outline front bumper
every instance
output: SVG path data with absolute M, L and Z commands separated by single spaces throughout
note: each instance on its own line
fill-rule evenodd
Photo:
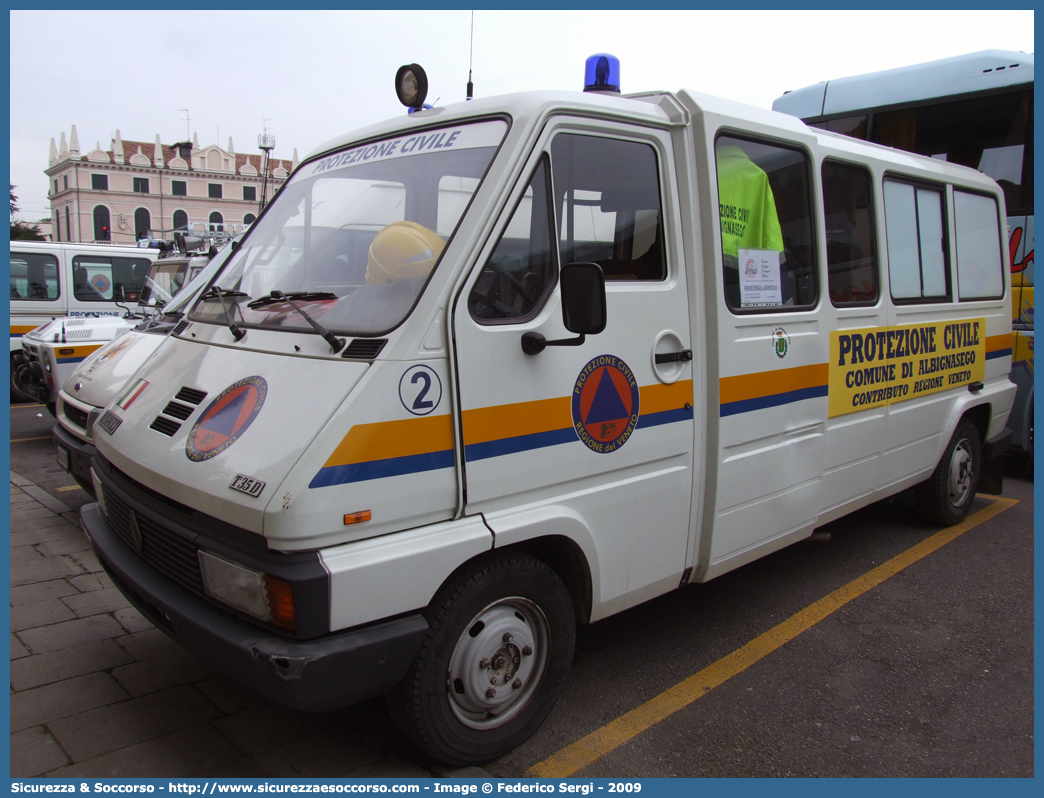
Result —
M 90 473 L 91 460 L 97 453 L 96 447 L 74 436 L 58 423 L 52 428 L 52 437 L 56 447 L 61 446 L 68 452 L 69 473 L 80 487 L 91 496 L 94 497 L 94 488 Z
M 80 508 L 81 522 L 103 566 L 118 587 L 138 610 L 185 648 L 230 676 L 274 701 L 300 710 L 327 711 L 383 694 L 401 680 L 428 631 L 427 621 L 419 614 L 310 640 L 296 640 L 279 637 L 232 617 L 182 591 L 150 569 L 118 538 L 106 521 L 97 502 Z

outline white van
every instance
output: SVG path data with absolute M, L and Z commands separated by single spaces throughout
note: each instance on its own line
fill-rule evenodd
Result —
M 122 283 L 112 286 L 112 298 L 120 311 L 119 315 L 93 314 L 74 318 L 63 316 L 47 322 L 22 336 L 20 361 L 12 363 L 12 390 L 45 404 L 54 416 L 58 392 L 68 377 L 82 362 L 106 343 L 124 334 L 145 319 L 156 315 L 193 276 L 199 273 L 210 259 L 204 255 L 193 255 L 185 250 L 183 237 L 180 250 L 175 242 L 164 242 L 159 261 L 142 260 L 147 272 L 141 285 L 128 286 Z M 210 246 L 199 238 L 188 239 L 203 248 Z M 134 296 L 133 310 L 123 299 L 129 296 Z M 121 258 L 113 257 L 113 267 L 119 269 Z
M 106 316 L 119 317 L 124 313 L 115 303 L 122 295 L 124 301 L 136 302 L 143 287 L 151 264 L 159 255 L 159 251 L 152 248 L 73 243 L 10 241 L 10 346 L 12 379 L 22 361 L 22 336 L 53 319 L 60 317 Z M 11 391 L 12 402 L 24 399 L 12 380 Z
M 683 90 L 625 97 L 611 93 L 530 92 L 417 111 L 325 144 L 300 165 L 181 323 L 97 421 L 92 475 L 99 503 L 84 506 L 80 517 L 101 562 L 134 605 L 181 644 L 253 689 L 290 706 L 323 711 L 387 692 L 392 713 L 406 734 L 436 759 L 459 764 L 487 761 L 525 740 L 549 713 L 572 661 L 575 629 L 687 584 L 705 581 L 811 535 L 818 526 L 915 485 L 922 508 L 938 524 L 954 523 L 969 513 L 983 463 L 1002 449 L 1012 396 L 1010 278 L 1004 266 L 1004 195 L 994 181 L 969 169 L 809 128 L 793 117 Z
M 93 427 L 105 407 L 182 319 L 187 306 L 217 272 L 224 259 L 220 254 L 214 258 L 196 257 L 179 262 L 187 266 L 186 283 L 157 315 L 147 317 L 124 334 L 110 341 L 83 360 L 67 378 L 57 396 L 56 413 L 57 422 L 52 431 L 58 465 L 71 475 L 82 489 L 92 495 L 94 490 L 90 475 L 90 462 L 96 452 L 93 443 Z M 154 265 L 177 266 L 179 261 L 163 260 Z M 226 256 L 231 251 L 221 250 Z

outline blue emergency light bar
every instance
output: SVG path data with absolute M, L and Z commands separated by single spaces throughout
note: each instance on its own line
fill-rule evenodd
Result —
M 587 57 L 585 73 L 585 92 L 595 92 L 620 93 L 620 72 L 619 59 L 611 54 L 601 53 Z

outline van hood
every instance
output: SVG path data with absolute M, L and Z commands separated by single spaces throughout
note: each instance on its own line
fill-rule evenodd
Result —
M 105 407 L 152 353 L 156 351 L 166 338 L 164 335 L 132 331 L 104 345 L 90 356 L 72 373 L 63 386 L 64 393 L 94 407 Z
M 55 319 L 26 334 L 24 337 L 40 343 L 67 344 L 77 344 L 102 341 L 109 341 L 131 329 L 141 319 L 127 319 L 111 316 L 73 318 L 63 317 Z
M 262 535 L 264 510 L 276 495 L 280 485 L 336 409 L 369 368 L 369 363 L 257 352 L 169 337 L 113 401 L 95 430 L 95 445 L 107 460 L 136 481 L 180 503 L 240 528 Z M 257 496 L 230 487 L 263 484 Z M 115 429 L 103 423 L 110 412 L 120 420 Z

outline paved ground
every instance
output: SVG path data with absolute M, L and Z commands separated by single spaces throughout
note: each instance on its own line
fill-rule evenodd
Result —
M 235 685 L 167 638 L 126 602 L 101 569 L 71 509 L 16 473 L 11 475 L 11 776 L 74 777 L 222 776 L 227 777 L 411 777 L 488 775 L 479 769 L 451 770 L 436 768 L 399 742 L 379 701 L 343 712 L 316 715 L 285 709 Z
M 338 713 L 312 714 L 289 711 L 238 687 L 177 646 L 132 609 L 101 572 L 73 511 L 89 499 L 56 465 L 48 434 L 53 421 L 44 409 L 11 406 L 11 767 L 13 776 L 469 776 L 522 777 L 535 764 L 738 648 L 810 604 L 939 531 L 918 521 L 908 492 L 825 527 L 831 542 L 795 545 L 704 585 L 689 586 L 579 631 L 576 657 L 564 693 L 547 721 L 527 743 L 481 770 L 442 771 L 400 739 L 380 699 Z M 580 772 L 578 776 L 1033 776 L 1033 486 L 1031 471 L 1009 462 L 1004 495 L 1019 502 L 856 600 L 766 658 Z

